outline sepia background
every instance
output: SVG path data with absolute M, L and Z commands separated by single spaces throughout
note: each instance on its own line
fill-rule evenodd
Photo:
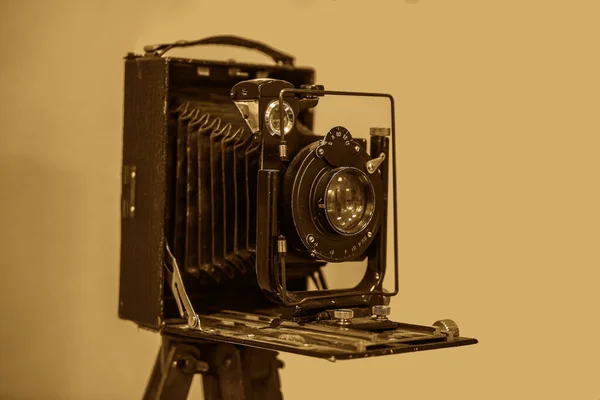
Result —
M 477 346 L 335 363 L 284 354 L 283 387 L 286 400 L 343 398 L 454 399 L 600 399 L 600 289 L 600 156 L 600 77 L 598 1 L 521 0 L 517 1 L 446 0 L 346 1 L 342 0 L 218 1 L 207 2 L 174 0 L 36 1 L 0 1 L 0 361 L 0 399 L 140 399 L 159 345 L 159 336 L 117 319 L 123 83 L 123 55 L 146 44 L 232 33 L 263 41 L 297 56 L 297 64 L 316 67 L 318 80 L 328 88 L 390 92 L 396 97 L 399 162 L 399 246 L 401 294 L 392 301 L 394 319 L 426 325 L 444 317 L 456 320 L 464 334 L 481 340 Z M 189 55 L 267 62 L 266 57 L 236 49 L 206 49 L 193 50 Z M 198 384 L 191 395 L 201 398 Z

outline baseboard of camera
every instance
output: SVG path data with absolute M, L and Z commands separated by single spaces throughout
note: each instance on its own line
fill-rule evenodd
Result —
M 432 326 L 402 323 L 386 320 L 378 320 L 368 316 L 353 319 L 349 321 L 319 320 L 304 322 L 296 322 L 288 320 L 280 320 L 271 316 L 230 311 L 225 311 L 214 314 L 199 316 L 200 325 L 192 329 L 183 322 L 172 321 L 164 326 L 162 333 L 189 340 L 210 341 L 239 345 L 322 358 L 333 361 L 396 354 L 476 344 L 478 340 L 460 336 L 458 328 L 451 320 L 436 321 Z

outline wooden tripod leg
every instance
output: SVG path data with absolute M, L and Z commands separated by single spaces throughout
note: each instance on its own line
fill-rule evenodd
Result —
M 240 347 L 227 344 L 211 344 L 209 367 L 209 372 L 203 376 L 204 392 L 204 400 L 282 400 L 278 370 L 284 366 L 277 358 L 276 352 L 245 347 Z
M 186 400 L 195 374 L 203 374 L 204 398 L 208 400 L 282 400 L 278 370 L 283 367 L 283 363 L 277 359 L 277 352 L 227 344 L 202 341 L 192 341 L 165 335 L 144 396 L 144 400 Z
M 207 365 L 198 359 L 199 352 L 196 346 L 174 341 L 163 335 L 162 345 L 158 355 L 148 384 L 143 399 L 146 400 L 186 400 L 188 395 L 191 384 L 194 374 L 204 372 L 208 369 Z

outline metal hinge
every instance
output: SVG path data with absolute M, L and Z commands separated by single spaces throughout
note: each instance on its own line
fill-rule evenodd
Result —
M 133 218 L 135 215 L 136 206 L 135 202 L 136 180 L 136 166 L 125 165 L 123 166 L 122 185 L 122 218 Z
M 178 264 L 169 247 L 168 243 L 165 241 L 166 252 L 169 260 L 165 266 L 169 274 L 168 277 L 169 283 L 177 304 L 179 310 L 180 316 L 186 320 L 187 324 L 190 328 L 201 329 L 200 319 L 194 310 L 186 291 Z

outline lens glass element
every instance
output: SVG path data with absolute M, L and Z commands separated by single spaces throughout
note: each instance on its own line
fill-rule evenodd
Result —
M 279 102 L 278 100 L 273 100 L 267 107 L 265 114 L 265 121 L 267 128 L 272 135 L 280 135 L 281 127 L 281 121 Z M 283 123 L 284 131 L 284 135 L 290 132 L 293 126 L 295 119 L 294 113 L 291 107 L 287 102 L 283 102 L 284 110 L 284 119 Z
M 373 203 L 372 188 L 368 180 L 359 173 L 356 169 L 347 168 L 333 175 L 326 188 L 325 207 L 328 220 L 332 227 L 339 232 L 346 234 L 355 234 L 361 231 L 369 222 L 373 213 Z

